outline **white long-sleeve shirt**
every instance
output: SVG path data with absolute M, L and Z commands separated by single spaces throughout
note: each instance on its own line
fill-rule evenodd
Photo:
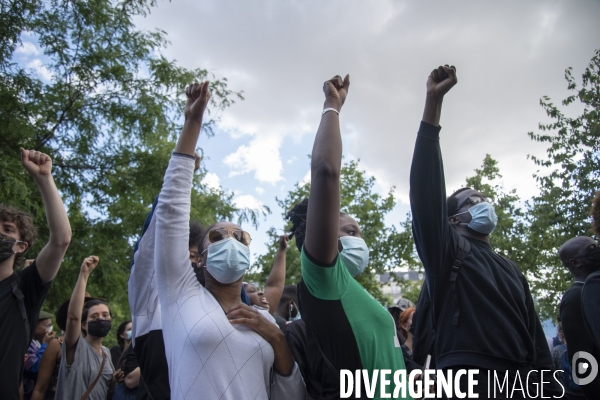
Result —
M 220 305 L 210 292 L 199 284 L 190 266 L 188 250 L 190 202 L 194 164 L 194 157 L 174 153 L 167 169 L 155 213 L 155 234 L 154 265 L 156 284 L 162 315 L 162 327 L 169 370 L 169 379 L 172 399 L 229 399 L 233 400 L 252 399 L 305 399 L 305 386 L 296 363 L 290 376 L 279 375 L 273 371 L 274 353 L 270 344 L 251 328 L 230 323 Z M 273 324 L 274 320 L 268 313 L 262 312 Z

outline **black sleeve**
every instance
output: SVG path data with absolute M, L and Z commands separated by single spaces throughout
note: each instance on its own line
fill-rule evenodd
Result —
M 554 371 L 556 369 L 553 360 L 551 351 L 535 308 L 534 304 L 527 281 L 523 275 L 519 271 L 524 289 L 525 293 L 528 312 L 529 331 L 531 334 L 536 354 L 533 363 L 533 370 L 541 371 L 544 370 L 550 370 Z M 544 377 L 544 394 L 546 394 L 558 397 L 562 391 L 561 387 L 555 379 L 546 380 Z
M 442 158 L 439 142 L 440 127 L 435 127 L 425 122 L 421 122 L 414 150 L 410 174 L 410 199 L 413 222 L 413 233 L 417 251 L 431 282 L 436 278 L 449 274 L 449 268 L 445 260 L 453 259 L 456 246 L 452 246 L 448 241 L 454 239 L 457 243 L 456 234 L 448 223 L 447 213 L 445 181 Z M 453 252 L 448 256 L 447 251 Z
M 585 351 L 593 356 L 597 357 L 598 353 L 595 348 L 592 338 L 588 335 L 584 324 L 581 301 L 581 288 L 570 288 L 564 293 L 560 306 L 560 313 L 565 339 L 567 343 L 567 348 L 569 360 L 573 360 L 574 354 L 580 351 Z M 589 399 L 597 398 L 600 391 L 600 378 L 597 378 L 589 384 L 579 386 Z
M 129 374 L 139 366 L 132 345 L 130 345 L 125 351 L 121 357 L 121 364 L 123 373 L 125 377 Z
M 51 283 L 43 284 L 38 271 L 37 260 L 34 260 L 32 264 L 18 273 L 19 277 L 19 287 L 24 297 L 24 304 L 30 326 L 30 332 L 32 337 L 37 326 L 40 311 L 50 288 Z M 27 340 L 29 342 L 33 338 L 31 337 Z
M 306 339 L 302 336 L 305 336 L 300 328 L 301 322 L 294 322 L 290 324 L 284 332 L 284 336 L 288 345 L 291 354 L 294 360 L 297 364 L 305 380 L 306 380 L 307 366 L 307 362 L 306 358 L 307 348 Z
M 594 273 L 587 278 L 582 293 L 582 303 L 586 326 L 590 335 L 593 339 L 596 346 L 600 348 L 600 274 Z

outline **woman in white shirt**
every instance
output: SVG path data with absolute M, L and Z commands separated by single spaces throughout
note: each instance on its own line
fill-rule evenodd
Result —
M 155 228 L 154 265 L 156 284 L 162 315 L 162 325 L 166 354 L 169 366 L 169 379 L 172 399 L 282 399 L 303 399 L 305 395 L 304 383 L 297 366 L 293 360 L 283 335 L 267 311 L 260 311 L 242 303 L 240 297 L 243 275 L 249 267 L 250 235 L 231 222 L 220 222 L 210 228 L 202 243 L 200 267 L 205 267 L 205 287 L 199 284 L 190 265 L 188 247 L 191 191 L 195 160 L 194 153 L 202 122 L 202 117 L 209 98 L 208 83 L 190 85 L 186 90 L 185 123 L 166 173 L 151 227 Z

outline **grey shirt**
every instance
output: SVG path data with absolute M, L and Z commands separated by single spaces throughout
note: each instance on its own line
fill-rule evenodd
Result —
M 66 346 L 62 345 L 62 356 L 59 371 L 55 400 L 79 400 L 87 390 L 98 374 L 99 369 L 102 363 L 102 356 L 96 352 L 83 336 L 80 336 L 75 347 L 75 353 L 73 363 L 67 366 Z M 114 369 L 112 364 L 109 349 L 103 346 L 102 350 L 106 356 L 106 359 L 102 374 L 95 386 L 87 398 L 87 400 L 105 400 Z

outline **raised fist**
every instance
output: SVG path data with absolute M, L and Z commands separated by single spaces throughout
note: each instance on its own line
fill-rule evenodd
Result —
M 52 168 L 52 160 L 47 154 L 43 153 L 33 150 L 25 150 L 24 148 L 20 148 L 21 154 L 21 160 L 22 164 L 29 174 L 34 178 L 42 176 L 50 176 Z
M 341 76 L 337 75 L 324 83 L 323 90 L 325 94 L 326 98 L 326 107 L 330 107 L 334 108 L 339 111 L 343 105 L 347 96 L 348 91 L 350 84 L 350 79 L 348 74 L 342 81 Z
M 83 260 L 83 262 L 81 266 L 81 272 L 83 273 L 90 274 L 95 268 L 98 264 L 100 259 L 96 256 L 89 256 Z
M 186 121 L 190 119 L 201 122 L 210 97 L 209 86 L 209 82 L 206 81 L 202 83 L 195 83 L 188 86 L 185 91 L 187 98 L 187 102 L 184 111 Z
M 454 66 L 443 65 L 445 66 L 440 66 L 432 71 L 427 80 L 427 96 L 442 98 L 457 82 L 456 69 Z
M 287 248 L 289 239 L 287 235 L 281 235 L 279 239 L 279 250 L 285 251 Z

